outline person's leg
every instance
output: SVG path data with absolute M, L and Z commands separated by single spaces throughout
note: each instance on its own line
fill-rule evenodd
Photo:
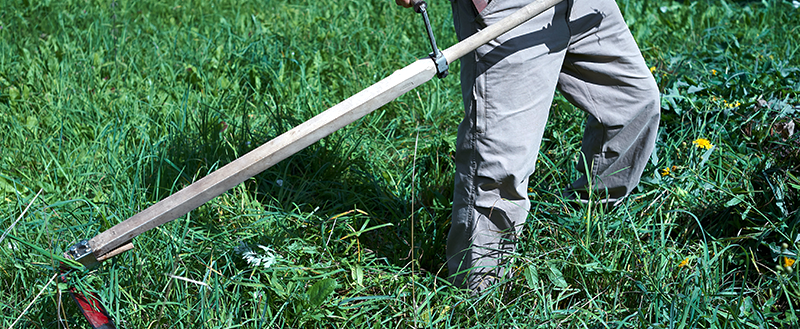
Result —
M 514 250 L 515 237 L 527 217 L 530 204 L 527 195 L 527 181 L 533 170 L 569 37 L 566 19 L 567 2 L 565 2 L 467 55 L 461 59 L 461 77 L 465 116 L 459 127 L 456 150 L 456 172 L 452 222 L 447 248 L 448 265 L 451 279 L 456 285 L 474 290 L 481 290 L 508 273 L 502 268 L 504 255 Z M 527 4 L 531 0 L 493 0 L 478 16 L 470 0 L 457 0 L 452 4 L 457 34 L 462 39 L 512 13 Z
M 574 104 L 589 113 L 582 143 L 582 151 L 587 162 L 581 161 L 577 169 L 582 172 L 588 171 L 592 177 L 591 188 L 608 202 L 613 203 L 628 195 L 638 183 L 645 166 L 654 148 L 660 116 L 660 105 L 658 88 L 614 0 L 570 0 L 570 30 L 572 35 L 559 81 L 559 89 Z M 567 189 L 581 199 L 588 198 L 588 179 L 584 176 Z

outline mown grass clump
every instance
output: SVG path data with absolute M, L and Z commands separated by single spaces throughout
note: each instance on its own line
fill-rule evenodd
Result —
M 557 192 L 581 173 L 577 163 L 584 116 L 557 94 L 531 189 L 532 211 L 513 261 L 514 276 L 482 295 L 472 295 L 449 286 L 443 266 L 453 180 L 452 152 L 461 109 L 456 63 L 447 79 L 431 81 L 184 216 L 134 239 L 135 248 L 90 271 L 74 271 L 68 283 L 51 282 L 63 250 L 108 228 L 429 52 L 420 18 L 390 2 L 232 1 L 147 2 L 39 1 L 8 0 L 0 9 L 0 120 L 0 203 L 2 209 L 0 257 L 0 325 L 22 327 L 86 326 L 65 290 L 69 285 L 97 293 L 120 327 L 387 327 L 770 328 L 797 328 L 800 287 L 794 263 L 800 241 L 800 118 L 799 10 L 794 2 L 772 0 L 759 2 L 626 0 L 618 2 L 661 88 L 663 114 L 657 149 L 639 187 L 621 206 L 611 209 L 591 203 L 578 208 L 567 207 Z M 456 43 L 447 1 L 432 1 L 429 8 L 442 46 Z

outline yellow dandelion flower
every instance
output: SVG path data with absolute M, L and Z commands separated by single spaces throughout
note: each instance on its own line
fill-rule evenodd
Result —
M 686 258 L 682 261 L 681 262 L 678 266 L 680 268 L 682 268 L 688 265 L 689 259 L 688 257 Z
M 533 193 L 534 191 L 532 187 L 528 187 L 528 193 Z
M 652 73 L 656 71 L 656 67 L 655 66 L 651 66 L 653 67 L 650 67 L 650 72 Z
M 717 75 L 718 71 L 714 69 L 711 70 L 712 75 Z
M 665 168 L 661 169 L 660 173 L 662 177 L 665 176 L 669 175 L 671 171 L 670 168 Z
M 738 101 L 734 102 L 728 103 L 727 102 L 725 103 L 726 107 L 731 108 L 739 107 L 742 104 Z
M 786 257 L 784 257 L 784 265 L 787 269 L 788 268 L 792 267 L 795 262 L 795 259 L 790 258 Z
M 442 316 L 449 312 L 451 309 L 451 307 L 447 305 L 445 305 L 443 309 L 440 312 L 440 316 Z
M 707 139 L 703 138 L 698 138 L 692 142 L 697 148 L 710 149 L 714 147 L 714 145 L 710 143 L 711 142 Z

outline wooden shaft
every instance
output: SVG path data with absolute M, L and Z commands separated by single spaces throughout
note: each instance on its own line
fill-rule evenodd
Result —
M 104 254 L 96 259 L 98 262 L 102 262 L 106 260 L 114 257 L 126 251 L 133 250 L 134 246 L 132 242 L 129 242 L 119 247 Z
M 395 72 L 391 75 L 248 153 L 190 185 L 94 237 L 88 242 L 92 254 L 100 261 L 113 257 L 117 250 L 125 251 L 128 247 L 118 248 L 144 232 L 180 217 L 226 191 L 350 123 L 360 118 L 429 80 L 437 73 L 435 63 L 429 58 L 423 58 Z M 450 63 L 553 6 L 562 0 L 537 0 L 508 17 L 444 51 L 444 55 Z

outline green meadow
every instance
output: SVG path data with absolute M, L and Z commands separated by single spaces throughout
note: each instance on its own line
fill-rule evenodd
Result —
M 444 254 L 450 217 L 455 136 L 462 114 L 457 62 L 448 78 L 430 81 L 183 216 L 133 239 L 134 248 L 92 269 L 72 269 L 66 282 L 57 279 L 64 250 L 109 228 L 430 52 L 421 16 L 390 1 L 229 0 L 187 1 L 0 0 L 0 328 L 88 328 L 87 322 L 69 296 L 68 287 L 96 294 L 121 328 L 800 328 L 800 280 L 795 262 L 800 240 L 800 1 L 709 1 L 617 0 L 662 92 L 662 119 L 657 148 L 636 191 L 616 209 L 593 203 L 570 207 L 558 192 L 583 172 L 577 165 L 585 115 L 556 93 L 538 164 L 529 188 L 532 208 L 516 253 L 512 256 L 513 276 L 478 296 L 448 285 Z M 456 44 L 448 0 L 430 0 L 428 6 L 440 48 Z

